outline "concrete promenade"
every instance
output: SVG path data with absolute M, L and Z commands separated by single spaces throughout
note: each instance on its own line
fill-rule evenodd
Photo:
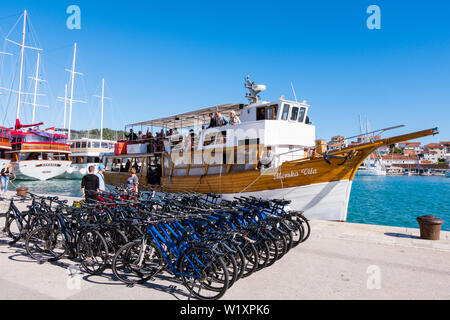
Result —
M 450 299 L 450 232 L 441 232 L 441 241 L 421 240 L 417 229 L 319 221 L 312 221 L 312 233 L 310 239 L 291 251 L 274 265 L 237 282 L 226 294 L 223 299 L 234 300 L 276 300 L 280 299 L 293 300 L 322 299 Z M 103 276 L 90 276 L 76 271 L 77 263 L 66 259 L 53 264 L 38 264 L 27 257 L 23 242 L 13 246 L 7 245 L 5 234 L 0 234 L 0 299 L 162 299 L 166 300 L 175 299 L 186 300 L 188 293 L 182 284 L 166 273 L 162 274 L 156 280 L 130 288 L 112 279 L 112 272 L 108 269 Z M 0 201 L 0 211 L 4 213 L 6 204 Z

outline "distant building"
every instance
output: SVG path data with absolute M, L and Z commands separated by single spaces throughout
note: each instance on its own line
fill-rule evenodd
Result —
M 386 167 L 390 167 L 397 164 L 410 165 L 420 164 L 419 163 L 419 159 L 416 155 L 412 156 L 412 157 L 400 154 L 390 154 L 383 156 L 382 159 Z
M 377 149 L 376 153 L 380 155 L 380 156 L 384 156 L 390 153 L 390 149 L 389 146 L 385 146 L 383 147 L 382 147 L 378 149 Z
M 409 143 L 405 145 L 404 150 L 403 148 L 404 155 L 412 156 L 421 154 L 423 150 L 421 143 L 417 142 L 413 142 L 415 143 Z
M 424 161 L 427 163 L 437 164 L 439 161 L 439 157 L 437 152 L 435 151 L 423 151 L 422 156 L 422 161 Z
M 445 149 L 444 150 L 445 152 L 444 157 L 447 163 L 450 163 L 450 141 L 443 141 L 439 143 L 443 146 L 444 146 Z
M 346 137 L 339 135 L 332 137 L 330 142 L 328 144 L 328 150 L 334 150 L 347 147 L 348 146 L 348 142 L 347 139 L 344 138 Z
M 424 146 L 424 147 L 426 151 L 434 151 L 437 153 L 438 157 L 438 159 L 445 159 L 446 157 L 446 153 L 447 149 L 444 145 L 437 143 L 431 143 Z

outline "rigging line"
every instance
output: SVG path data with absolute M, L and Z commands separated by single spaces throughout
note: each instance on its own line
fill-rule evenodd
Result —
M 0 20 L 2 20 L 18 16 L 19 15 L 23 15 L 23 12 L 20 12 L 6 16 L 4 16 L 0 17 Z
M 8 34 L 7 34 L 5 38 L 8 38 L 12 32 L 16 27 L 22 18 L 23 18 L 24 14 L 25 13 L 22 13 L 19 18 L 14 25 L 10 30 Z
M 271 169 L 273 168 L 266 168 L 257 178 L 246 187 L 237 194 L 239 194 L 243 193 L 245 191 L 255 183 L 267 172 Z
M 6 120 L 9 110 L 9 108 L 11 100 L 12 94 L 13 94 L 12 91 L 10 91 L 8 96 L 8 100 L 6 105 L 7 107 L 4 118 L 3 117 L 2 125 L 5 126 Z M 17 71 L 19 63 L 19 57 L 17 57 L 17 60 L 16 71 L 13 75 L 13 78 L 11 83 L 10 88 L 12 88 L 15 81 L 18 73 Z

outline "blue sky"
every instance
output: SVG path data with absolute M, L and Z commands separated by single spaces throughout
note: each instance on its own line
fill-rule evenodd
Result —
M 170 115 L 212 105 L 231 102 L 245 102 L 244 76 L 249 73 L 255 82 L 267 85 L 268 90 L 262 94 L 264 100 L 276 99 L 282 95 L 293 100 L 290 82 L 294 84 L 298 98 L 307 100 L 311 104 L 310 117 L 317 127 L 317 137 L 326 139 L 337 134 L 349 136 L 359 133 L 359 115 L 368 118 L 372 129 L 404 124 L 407 128 L 398 130 L 398 134 L 439 126 L 441 135 L 420 141 L 450 140 L 450 1 L 413 1 L 282 1 L 173 1 L 166 3 L 159 1 L 111 1 L 15 0 L 0 4 L 0 30 L 3 38 L 26 8 L 43 51 L 44 75 L 49 84 L 42 84 L 42 90 L 50 93 L 47 98 L 51 108 L 40 110 L 38 118 L 50 125 L 62 126 L 63 106 L 53 101 L 63 94 L 68 75 L 63 69 L 70 67 L 73 41 L 79 45 L 78 71 L 85 73 L 76 83 L 76 98 L 89 101 L 87 105 L 74 105 L 72 128 L 81 129 L 100 127 L 98 101 L 91 95 L 99 93 L 101 77 L 106 77 L 107 95 L 113 98 L 113 103 L 108 103 L 104 126 L 118 129 L 127 124 Z M 81 30 L 68 30 L 66 8 L 73 3 L 81 8 Z M 369 30 L 366 25 L 368 5 L 377 4 L 381 10 L 381 30 Z M 11 122 L 15 115 L 15 106 L 6 107 L 2 99 L 0 110 Z M 31 53 L 26 76 L 31 75 L 34 66 Z M 31 119 L 31 107 L 24 107 L 24 120 Z M 17 41 L 20 35 L 18 31 L 9 35 Z M 4 63 L 14 60 L 4 56 Z

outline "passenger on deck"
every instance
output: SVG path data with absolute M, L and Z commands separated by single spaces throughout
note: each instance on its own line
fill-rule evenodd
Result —
M 241 123 L 241 122 L 239 118 L 236 114 L 234 110 L 232 110 L 230 114 L 230 118 L 229 123 L 232 125 L 236 125 Z
M 143 135 L 142 131 L 139 131 L 137 137 L 138 139 L 136 140 L 142 140 L 143 139 Z
M 210 119 L 210 123 L 208 129 L 211 128 L 217 127 L 217 120 L 213 113 L 210 113 L 209 115 Z
M 228 124 L 228 120 L 218 112 L 216 112 L 215 115 L 217 123 L 218 128 L 219 127 L 224 126 Z
M 126 133 L 125 136 L 130 142 L 135 141 L 139 138 L 138 137 L 133 131 L 133 129 L 130 129 L 130 133 L 127 135 Z

